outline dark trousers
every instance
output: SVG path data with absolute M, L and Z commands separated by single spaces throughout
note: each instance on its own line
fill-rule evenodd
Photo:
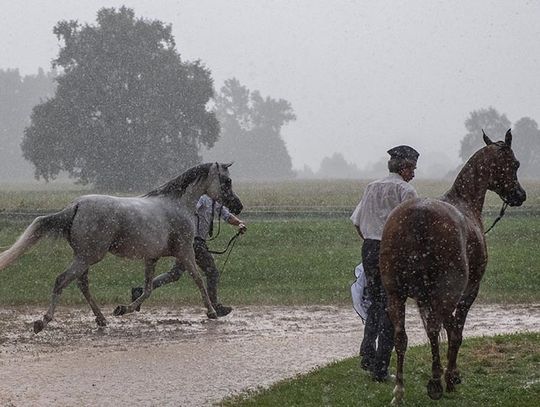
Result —
M 214 259 L 207 246 L 205 240 L 195 237 L 193 245 L 196 263 L 205 274 L 207 283 L 207 289 L 210 300 L 213 306 L 215 306 L 219 303 L 218 296 L 218 286 L 220 275 L 215 263 Z M 185 270 L 181 264 L 175 263 L 171 270 L 154 278 L 152 284 L 154 289 L 177 280 L 178 280 Z
M 387 374 L 392 350 L 394 345 L 393 337 L 394 333 L 393 326 L 386 311 L 387 301 L 386 293 L 382 284 L 379 269 L 379 262 L 380 240 L 365 239 L 362 248 L 362 260 L 367 282 L 367 292 L 372 303 L 367 312 L 367 317 L 364 329 L 364 336 L 360 350 L 360 354 L 364 363 L 369 365 L 370 369 L 376 377 L 381 377 Z

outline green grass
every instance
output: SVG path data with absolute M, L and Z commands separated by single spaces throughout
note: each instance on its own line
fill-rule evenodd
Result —
M 360 260 L 361 243 L 348 219 L 298 219 L 281 221 L 254 221 L 249 223 L 248 233 L 237 243 L 221 276 L 220 295 L 224 302 L 235 304 L 350 304 L 350 284 L 353 280 L 353 269 Z M 540 262 L 540 218 L 509 217 L 502 220 L 488 236 L 489 256 L 488 269 L 481 287 L 479 300 L 485 302 L 540 302 L 540 276 L 537 266 Z M 0 274 L 0 304 L 47 303 L 57 275 L 70 263 L 71 250 L 64 240 L 44 239 Z M 129 289 L 143 281 L 142 262 L 122 260 L 110 255 L 90 270 L 90 286 L 99 302 L 115 304 L 129 300 Z M 185 274 L 179 282 L 156 290 L 148 301 L 152 304 L 201 304 L 200 295 L 190 277 Z M 0 226 L 0 246 L 7 246 L 13 243 L 26 225 L 3 222 Z M 63 303 L 77 304 L 85 302 L 75 284 L 64 291 L 62 298 Z M 234 231 L 229 226 L 224 225 L 219 240 L 210 247 L 216 249 L 222 248 Z M 165 272 L 172 263 L 172 259 L 162 259 L 158 266 L 158 272 Z M 224 256 L 217 256 L 218 268 L 223 266 Z
M 471 407 L 498 406 L 532 407 L 537 406 L 540 395 L 540 333 L 529 333 L 528 334 L 504 335 L 465 340 L 460 351 L 458 362 L 463 383 L 459 385 L 455 393 L 445 393 L 440 401 L 433 401 L 427 396 L 425 386 L 431 375 L 431 359 L 429 346 L 412 347 L 407 351 L 405 363 L 405 393 L 404 406 Z M 389 405 L 392 398 L 393 383 L 380 384 L 372 382 L 367 374 L 358 368 L 358 358 L 350 358 L 276 384 L 267 389 L 262 389 L 224 400 L 220 405 L 227 406 L 330 406 L 334 407 L 349 406 L 375 407 Z M 390 365 L 395 369 L 395 354 Z

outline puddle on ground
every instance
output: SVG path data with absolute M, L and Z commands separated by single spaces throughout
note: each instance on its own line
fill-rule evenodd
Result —
M 30 307 L 8 307 L 0 310 L 0 368 L 3 378 L 0 384 L 0 404 L 15 406 L 65 406 L 93 404 L 103 406 L 144 405 L 177 406 L 212 405 L 228 395 L 259 386 L 267 386 L 274 382 L 334 361 L 357 354 L 363 328 L 361 321 L 350 307 L 326 306 L 271 306 L 237 307 L 229 316 L 216 320 L 208 320 L 203 309 L 194 307 L 178 309 L 149 307 L 138 313 L 117 317 L 111 316 L 112 308 L 102 310 L 109 314 L 107 327 L 98 329 L 90 309 L 59 306 L 56 316 L 46 329 L 37 335 L 32 332 L 33 321 L 40 318 L 46 308 Z M 471 309 L 464 333 L 466 337 L 540 329 L 540 305 L 478 305 Z M 416 307 L 412 304 L 407 307 L 407 331 L 411 345 L 427 341 Z

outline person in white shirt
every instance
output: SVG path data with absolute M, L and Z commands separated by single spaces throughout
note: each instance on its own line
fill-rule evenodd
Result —
M 232 307 L 224 305 L 219 302 L 217 292 L 220 274 L 215 263 L 214 259 L 207 246 L 206 240 L 213 235 L 213 223 L 215 215 L 220 216 L 225 222 L 238 227 L 240 233 L 245 233 L 247 228 L 244 222 L 229 211 L 228 208 L 211 199 L 208 195 L 204 194 L 200 198 L 196 205 L 195 236 L 193 245 L 197 264 L 201 270 L 205 273 L 209 298 L 219 318 L 227 315 L 232 311 Z M 185 270 L 179 262 L 176 262 L 171 270 L 154 278 L 152 282 L 153 289 L 178 280 Z M 136 300 L 143 292 L 143 287 L 134 287 L 132 290 L 132 301 Z
M 389 176 L 370 183 L 366 188 L 363 196 L 350 218 L 363 241 L 362 250 L 362 261 L 366 276 L 367 284 L 367 291 L 371 304 L 367 312 L 367 317 L 364 329 L 364 336 L 360 350 L 361 360 L 360 364 L 362 368 L 371 372 L 374 380 L 379 381 L 384 381 L 388 379 L 388 367 L 393 346 L 393 327 L 386 311 L 386 295 L 379 272 L 379 252 L 383 229 L 390 212 L 401 203 L 408 199 L 417 197 L 416 189 L 408 183 L 414 178 L 419 153 L 410 146 L 401 145 L 388 150 L 390 157 L 388 164 Z

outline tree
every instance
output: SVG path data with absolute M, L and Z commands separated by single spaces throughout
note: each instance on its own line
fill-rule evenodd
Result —
M 116 190 L 140 190 L 173 177 L 201 161 L 198 153 L 200 145 L 211 147 L 218 137 L 220 126 L 214 114 L 205 108 L 213 93 L 213 85 L 210 73 L 200 62 L 183 62 L 176 50 L 170 26 L 161 22 L 135 18 L 133 10 L 122 6 L 118 11 L 113 8 L 103 8 L 97 12 L 97 25 L 81 25 L 75 21 L 60 21 L 54 28 L 54 32 L 63 45 L 53 66 L 62 70 L 57 79 L 58 85 L 55 96 L 34 108 L 22 145 L 24 156 L 34 164 L 36 178 L 42 177 L 47 180 L 56 177 L 60 171 L 66 171 L 83 184 L 94 183 L 99 189 Z
M 465 163 L 472 155 L 475 152 L 484 145 L 481 137 L 483 129 L 489 137 L 494 138 L 503 136 L 510 127 L 511 123 L 504 114 L 500 114 L 493 108 L 491 107 L 487 109 L 482 109 L 471 112 L 465 122 L 465 126 L 468 132 L 462 140 L 461 143 L 460 156 Z
M 27 75 L 22 77 L 17 69 L 0 70 L 0 177 L 7 180 L 31 179 L 32 168 L 23 158 L 20 146 L 25 126 L 29 124 L 32 107 L 44 99 L 54 94 L 54 72 L 46 74 L 41 67 L 36 75 Z
M 507 130 L 511 127 L 514 138 L 512 145 L 514 153 L 521 164 L 519 172 L 521 176 L 529 178 L 537 178 L 540 174 L 540 132 L 536 121 L 528 117 L 524 117 L 520 119 L 511 126 L 511 122 L 504 114 L 500 114 L 493 108 L 488 108 L 471 112 L 465 123 L 468 133 L 461 142 L 461 148 L 460 155 L 464 162 L 478 149 L 483 146 L 481 137 L 482 128 L 491 139 L 502 139 Z
M 258 91 L 251 91 L 241 84 L 238 80 L 233 78 L 226 81 L 216 99 L 215 111 L 221 126 L 221 134 L 220 139 L 211 150 L 204 155 L 210 160 L 234 161 L 235 165 L 231 168 L 234 174 L 245 179 L 280 179 L 293 177 L 292 162 L 280 133 L 283 126 L 288 122 L 296 119 L 290 103 L 282 99 L 276 100 L 269 97 L 263 98 Z
M 538 124 L 532 119 L 527 117 L 523 117 L 515 123 L 512 129 L 513 139 L 512 147 L 516 156 L 521 163 L 519 171 L 520 175 L 529 178 L 538 178 L 540 175 L 540 131 L 538 128 Z
M 330 157 L 324 157 L 321 163 L 320 169 L 317 173 L 318 177 L 323 178 L 360 178 L 360 172 L 357 166 L 353 164 L 347 162 L 344 157 L 341 153 L 335 153 Z

